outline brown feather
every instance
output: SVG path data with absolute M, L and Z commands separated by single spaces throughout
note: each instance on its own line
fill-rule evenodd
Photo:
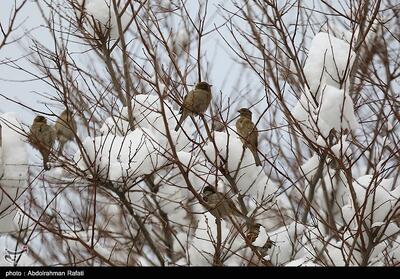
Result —
M 174 131 L 178 131 L 180 126 L 181 126 L 188 116 L 193 115 L 201 115 L 205 113 L 209 106 L 211 102 L 212 96 L 211 91 L 209 87 L 207 87 L 208 90 L 201 89 L 196 87 L 196 88 L 188 93 L 185 97 L 183 101 L 182 108 L 181 107 L 182 114 Z
M 47 120 L 42 116 L 37 116 L 34 120 L 29 134 L 28 139 L 31 145 L 40 152 L 43 158 L 43 165 L 46 170 L 50 169 L 47 164 L 49 160 L 49 156 L 52 148 L 54 144 L 56 136 L 55 131 L 53 127 L 47 124 Z
M 245 147 L 249 148 L 249 149 L 252 153 L 255 160 L 256 166 L 260 166 L 261 165 L 261 161 L 259 157 L 257 152 L 258 144 L 258 131 L 251 119 L 251 114 L 242 114 L 241 112 L 241 115 L 237 121 L 236 124 L 236 128 L 241 140 Z

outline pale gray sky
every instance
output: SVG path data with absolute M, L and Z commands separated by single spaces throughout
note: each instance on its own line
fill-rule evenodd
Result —
M 8 97 L 13 98 L 26 104 L 29 104 L 38 109 L 40 109 L 44 106 L 39 103 L 40 99 L 38 95 L 33 92 L 41 92 L 49 89 L 43 82 L 32 80 L 32 76 L 20 70 L 16 70 L 6 65 L 0 65 L 0 92 Z M 30 30 L 31 34 L 41 41 L 48 41 L 48 34 L 43 29 L 39 27 L 42 23 L 41 17 L 35 3 L 30 0 L 26 5 L 18 17 L 19 28 L 13 33 L 12 38 L 20 38 L 17 44 L 6 45 L 0 52 L 0 61 L 5 58 L 13 60 L 21 57 L 28 52 L 22 48 L 29 47 L 31 43 L 29 38 L 24 34 Z M 16 111 L 22 120 L 30 122 L 33 115 L 30 111 L 24 109 L 17 105 L 5 100 L 4 98 L 0 98 L 0 108 L 1 112 Z M 2 1 L 0 12 L 0 20 L 4 22 L 8 20 L 10 11 L 13 5 L 14 1 Z M 26 70 L 35 70 L 25 59 L 20 59 L 16 62 Z
M 21 102 L 38 110 L 46 110 L 42 102 L 44 99 L 39 96 L 36 92 L 44 92 L 52 94 L 54 90 L 41 81 L 33 80 L 32 76 L 20 70 L 16 70 L 6 65 L 0 65 L 0 93 Z M 11 44 L 0 50 L 0 61 L 5 58 L 10 59 L 17 59 L 23 57 L 27 52 L 32 43 L 30 38 L 24 34 L 29 31 L 30 35 L 44 44 L 51 44 L 51 38 L 49 34 L 42 25 L 43 21 L 35 1 L 29 1 L 18 17 L 19 26 L 12 38 L 20 38 L 17 44 Z M 215 31 L 212 35 L 208 36 L 204 42 L 203 48 L 207 58 L 206 60 L 213 61 L 212 71 L 209 75 L 216 91 L 223 89 L 225 97 L 231 90 L 231 86 L 236 79 L 240 74 L 238 65 L 234 67 L 234 63 L 230 56 L 230 52 L 228 48 Z M 25 108 L 4 99 L 0 97 L 0 112 L 4 112 L 13 111 L 17 112 L 21 119 L 26 124 L 30 124 L 34 116 L 34 113 Z M 220 25 L 224 22 L 223 18 L 215 13 L 216 7 L 222 0 L 211 0 L 209 3 L 208 21 L 207 30 Z M 9 13 L 13 5 L 14 1 L 7 1 L 1 0 L 0 19 L 3 22 L 9 18 Z M 17 60 L 18 65 L 25 70 L 37 73 L 37 70 L 24 58 Z M 221 28 L 222 33 L 227 29 Z

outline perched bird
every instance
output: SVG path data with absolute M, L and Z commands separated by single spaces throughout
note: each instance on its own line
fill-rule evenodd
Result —
M 208 204 L 210 208 L 210 212 L 213 216 L 227 220 L 231 216 L 236 216 L 246 218 L 246 216 L 238 210 L 233 201 L 225 196 L 223 193 L 217 192 L 212 188 L 206 185 L 202 192 L 202 197 L 204 201 Z
M 60 144 L 59 149 L 59 155 L 61 155 L 65 144 L 69 141 L 74 139 L 77 129 L 75 120 L 73 118 L 71 111 L 65 110 L 60 114 L 60 115 L 55 124 L 55 129 L 57 138 Z
M 245 108 L 241 108 L 238 112 L 240 113 L 240 116 L 236 123 L 236 128 L 241 140 L 245 147 L 249 148 L 253 155 L 255 160 L 256 166 L 261 166 L 261 161 L 259 157 L 257 152 L 258 142 L 258 131 L 253 122 L 252 121 L 252 113 L 249 109 Z
M 265 256 L 267 255 L 269 250 L 274 246 L 275 246 L 275 242 L 273 241 L 268 237 L 268 238 L 264 244 L 264 245 L 260 247 L 256 247 L 256 248 L 260 254 L 260 255 L 264 257 Z
M 249 228 L 246 234 L 246 238 L 253 244 L 255 249 L 259 252 L 262 257 L 266 256 L 271 247 L 275 245 L 275 242 L 272 241 L 268 235 L 261 235 L 260 234 L 262 225 L 253 221 L 248 227 Z M 265 239 L 265 237 L 267 237 L 266 242 L 265 240 L 264 244 L 260 243 L 261 239 Z M 261 237 L 260 241 L 255 242 L 257 240 L 259 236 Z M 265 229 L 266 228 L 263 228 L 264 232 L 264 234 L 266 234 Z
M 258 223 L 254 223 L 250 225 L 248 231 L 246 235 L 246 238 L 252 243 L 257 239 L 260 233 L 260 229 L 261 225 Z
M 211 85 L 206 82 L 200 82 L 196 84 L 195 88 L 188 93 L 184 98 L 180 113 L 182 114 L 176 127 L 174 131 L 178 131 L 180 127 L 188 116 L 193 115 L 202 115 L 206 111 L 210 104 L 212 98 L 211 91 Z
M 50 170 L 49 166 L 47 165 L 49 158 L 50 153 L 55 141 L 56 136 L 55 131 L 53 127 L 47 124 L 47 119 L 42 116 L 36 116 L 34 120 L 30 130 L 30 134 L 28 135 L 28 139 L 31 145 L 40 152 L 43 158 L 43 165 L 45 170 Z

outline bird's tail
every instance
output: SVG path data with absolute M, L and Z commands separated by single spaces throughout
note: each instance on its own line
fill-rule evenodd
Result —
M 43 166 L 46 171 L 50 170 L 50 168 L 48 164 L 48 156 L 43 156 Z
M 176 125 L 175 130 L 177 132 L 179 130 L 180 124 L 179 125 L 180 122 Z
M 262 164 L 259 156 L 257 152 L 257 150 L 252 150 L 253 155 L 255 160 L 256 166 L 261 166 Z
M 64 141 L 60 141 L 60 143 L 58 149 L 58 156 L 62 156 L 65 143 Z
M 43 167 L 46 171 L 49 170 L 50 170 L 50 166 L 48 164 L 49 160 L 50 150 L 46 149 L 48 148 L 42 148 L 39 150 L 42 156 L 43 160 Z
M 183 111 L 177 125 L 176 125 L 175 129 L 176 133 L 178 131 L 180 127 L 183 123 L 187 116 L 187 112 L 186 114 L 185 111 Z

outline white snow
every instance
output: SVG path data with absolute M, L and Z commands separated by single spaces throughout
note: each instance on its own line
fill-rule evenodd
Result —
M 312 140 L 315 139 L 315 134 L 317 130 L 316 128 L 315 113 L 317 106 L 316 102 L 313 97 L 310 91 L 305 87 L 304 92 L 301 96 L 299 100 L 291 112 L 294 118 L 298 121 L 300 125 L 302 130 L 308 138 Z
M 338 132 L 346 130 L 353 131 L 360 127 L 354 111 L 354 105 L 350 96 L 342 90 L 336 88 L 332 86 L 326 85 L 321 90 L 320 96 L 318 99 L 319 106 L 314 106 L 314 100 L 307 96 L 307 94 L 303 94 L 294 108 L 292 113 L 295 118 L 300 124 L 302 129 L 307 137 L 315 142 L 316 135 L 322 135 L 325 139 L 333 128 Z M 319 138 L 320 145 L 325 146 L 326 144 Z
M 128 132 L 129 128 L 129 122 L 123 118 L 121 117 L 109 117 L 105 119 L 105 120 L 102 127 L 100 129 L 100 133 L 104 136 L 108 135 L 110 133 L 113 135 L 117 135 L 122 136 L 126 134 Z
M 171 35 L 168 41 L 168 47 L 175 52 L 175 53 L 178 57 L 182 55 L 187 52 L 188 52 L 190 43 L 190 39 L 188 31 L 184 28 L 180 28 L 180 29 Z
M 187 250 L 191 265 L 197 266 L 200 265 L 211 265 L 213 262 L 213 256 L 215 252 L 215 248 L 213 242 L 215 243 L 217 235 L 217 229 L 214 217 L 210 213 L 206 213 L 200 220 L 196 231 L 191 242 L 191 249 Z M 230 235 L 231 228 L 229 224 L 223 220 L 221 222 L 221 235 L 222 241 L 227 241 L 225 248 L 221 253 L 226 253 L 227 248 L 229 248 L 229 251 L 236 251 L 239 247 L 243 247 L 245 241 L 239 236 L 235 237 L 234 239 L 230 239 L 231 233 Z M 186 235 L 181 235 L 182 239 L 181 238 L 182 243 L 187 243 Z M 229 254 L 233 254 L 232 252 L 228 252 Z
M 317 170 L 319 163 L 319 156 L 317 155 L 313 155 L 312 157 L 307 160 L 304 164 L 300 166 L 301 171 L 304 176 L 309 180 L 313 179 L 312 178 L 315 174 Z
M 180 116 L 178 111 L 174 109 L 171 103 L 166 100 L 160 100 L 159 96 L 155 95 L 148 95 L 142 94 L 140 95 L 136 95 L 132 100 L 132 111 L 133 117 L 137 126 L 150 129 L 157 138 L 163 138 L 166 142 L 167 131 L 169 131 L 171 137 L 178 151 L 182 149 L 189 144 L 189 141 L 180 128 L 178 132 L 174 132 L 174 128 Z M 188 135 L 192 135 L 194 131 L 193 125 L 189 117 L 183 124 L 183 129 Z M 124 119 L 128 119 L 128 111 L 126 106 L 122 110 L 121 114 Z M 162 113 L 162 106 L 163 104 L 166 121 L 165 120 Z M 168 145 L 164 145 L 165 149 Z
M 287 226 L 284 226 L 274 231 L 269 233 L 270 239 L 275 243 L 272 247 L 270 252 L 270 256 L 271 262 L 275 265 L 282 265 L 289 262 L 293 260 L 292 256 L 293 257 L 296 253 L 298 248 L 297 245 L 303 232 L 305 228 L 303 225 L 294 222 Z
M 82 157 L 80 150 L 76 153 L 74 158 L 80 168 L 85 171 L 88 166 L 94 166 L 103 177 L 111 180 L 120 181 L 124 178 L 134 178 L 151 172 L 165 163 L 166 158 L 162 156 L 165 143 L 163 138 L 158 138 L 148 129 L 136 129 L 125 136 L 108 135 L 104 136 L 100 136 L 93 139 L 89 137 L 83 142 L 85 152 Z
M 355 130 L 358 126 L 358 122 L 354 112 L 354 106 L 351 98 L 346 91 L 347 89 L 347 78 L 354 60 L 355 55 L 348 43 L 324 32 L 319 32 L 313 39 L 309 50 L 308 57 L 303 70 L 310 89 L 305 88 L 304 92 L 295 106 L 292 111 L 292 115 L 300 124 L 303 131 L 308 138 L 314 141 L 320 135 L 327 137 L 333 128 L 338 132 L 342 129 Z
M 355 180 L 353 184 L 355 195 L 355 201 L 358 207 L 363 206 L 363 211 L 362 218 L 363 223 L 362 228 L 364 239 L 369 239 L 368 235 L 365 231 L 369 228 L 380 228 L 379 232 L 386 236 L 392 236 L 400 231 L 399 227 L 393 221 L 388 221 L 388 219 L 400 206 L 398 202 L 400 195 L 399 186 L 390 191 L 387 186 L 389 184 L 393 185 L 389 179 L 383 179 L 377 178 L 372 175 L 364 175 Z M 344 220 L 348 225 L 349 223 L 351 229 L 356 230 L 359 228 L 355 217 L 355 208 L 353 200 L 350 193 L 348 195 L 348 204 L 342 207 L 342 212 Z
M 110 28 L 110 39 L 118 39 L 119 35 L 117 15 L 115 13 L 113 4 L 113 0 L 86 0 L 85 4 L 85 8 L 90 24 L 89 30 L 94 30 L 93 23 L 95 23 L 97 28 L 100 27 L 102 32 L 105 33 Z M 129 21 L 129 17 L 128 12 L 126 12 L 130 10 L 129 7 L 122 15 L 120 19 L 121 21 L 121 25 L 123 30 L 126 28 Z M 126 2 L 122 1 L 120 6 L 116 8 L 120 14 Z
M 308 261 L 306 258 L 302 258 L 298 259 L 291 261 L 288 263 L 283 266 L 292 267 L 299 267 L 303 265 L 304 263 Z
M 342 136 L 341 140 L 340 142 L 332 146 L 331 149 L 334 154 L 337 158 L 347 157 L 351 156 L 352 152 L 350 148 L 350 142 L 346 140 L 346 136 Z
M 353 184 L 356 195 L 356 199 L 358 206 L 365 204 L 365 210 L 364 217 L 369 225 L 371 225 L 378 222 L 383 222 L 390 212 L 394 209 L 392 205 L 394 205 L 400 197 L 399 195 L 398 186 L 394 191 L 389 191 L 385 189 L 385 185 L 386 179 L 382 179 L 382 181 L 377 180 L 371 175 L 366 175 L 357 179 Z
M 229 134 L 225 132 L 214 132 L 215 147 L 211 141 L 204 146 L 205 153 L 214 164 L 220 165 L 222 161 L 227 161 L 227 167 L 231 177 L 236 177 L 236 184 L 239 190 L 242 194 L 246 194 L 260 202 L 263 199 L 272 198 L 278 189 L 270 180 L 268 176 L 264 174 L 261 167 L 255 166 L 253 154 L 246 148 L 243 152 L 243 145 L 236 133 L 230 132 Z M 216 156 L 216 150 L 218 150 L 218 156 Z M 231 127 L 227 131 L 235 128 Z
M 321 32 L 316 34 L 311 43 L 311 46 L 308 53 L 308 57 L 304 69 L 304 73 L 311 90 L 314 96 L 318 96 L 318 92 L 322 89 L 324 85 L 330 85 L 337 88 L 341 88 L 345 79 L 349 73 L 355 57 L 355 53 L 350 49 L 350 45 L 346 42 L 335 37 L 325 32 Z
M 258 236 L 254 242 L 252 244 L 257 247 L 263 247 L 267 241 L 268 241 L 269 237 L 266 231 L 264 226 L 260 226 L 260 231 Z
M 318 127 L 324 137 L 327 137 L 332 129 L 335 129 L 338 133 L 341 129 L 345 130 L 346 129 L 353 130 L 357 129 L 358 125 L 354 111 L 354 106 L 351 97 L 343 91 L 331 86 L 327 85 L 322 91 L 322 97 L 321 95 L 320 105 L 318 109 Z
M 15 206 L 13 206 L 14 202 L 18 202 L 18 197 L 27 186 L 28 168 L 28 155 L 27 155 L 25 139 L 20 133 L 22 132 L 21 126 L 15 113 L 5 113 L 0 116 L 0 122 L 2 126 L 2 152 L 1 156 L 2 162 L 2 176 L 0 182 L 0 233 L 14 231 L 16 227 L 12 221 L 15 215 Z

